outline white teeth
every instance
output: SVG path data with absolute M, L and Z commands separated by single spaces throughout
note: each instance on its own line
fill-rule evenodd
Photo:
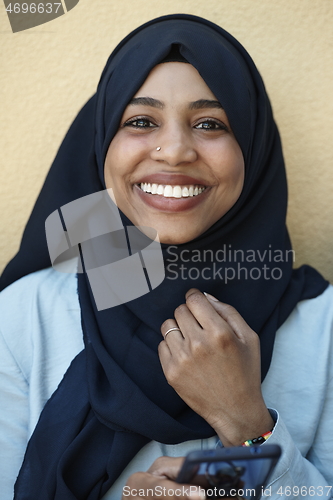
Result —
M 171 185 L 166 185 L 164 189 L 164 194 L 163 192 L 164 197 L 173 197 L 173 189 Z
M 173 191 L 173 197 L 177 198 L 181 198 L 182 196 L 182 190 L 180 186 L 174 186 Z
M 148 183 L 141 183 L 140 186 L 141 190 L 145 192 L 150 193 L 154 195 L 161 195 L 165 197 L 182 198 L 192 197 L 202 193 L 205 189 L 205 187 L 191 186 L 183 186 L 185 187 L 179 186 L 163 185 L 159 185 L 155 183 L 152 184 Z

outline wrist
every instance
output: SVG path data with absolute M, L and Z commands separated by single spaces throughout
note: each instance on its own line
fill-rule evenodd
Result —
M 251 441 L 270 432 L 274 427 L 275 423 L 268 409 L 265 406 L 265 410 L 257 413 L 256 418 L 251 419 L 245 418 L 240 422 L 233 422 L 228 425 L 216 422 L 213 426 L 224 447 L 239 446 L 243 445 L 247 441 Z

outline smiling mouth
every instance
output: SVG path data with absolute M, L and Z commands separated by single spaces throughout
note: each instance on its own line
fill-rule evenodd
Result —
M 141 183 L 136 185 L 144 192 L 162 197 L 167 198 L 178 198 L 176 199 L 194 197 L 199 195 L 205 191 L 206 187 L 202 185 L 191 185 L 183 186 L 177 185 L 173 186 L 153 183 Z

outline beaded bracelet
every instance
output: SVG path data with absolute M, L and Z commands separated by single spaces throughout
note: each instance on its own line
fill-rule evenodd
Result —
M 266 441 L 271 435 L 273 431 L 273 428 L 272 430 L 266 433 L 265 433 L 258 437 L 251 440 L 248 440 L 243 443 L 242 442 L 242 446 L 249 446 L 256 445 L 260 445 Z

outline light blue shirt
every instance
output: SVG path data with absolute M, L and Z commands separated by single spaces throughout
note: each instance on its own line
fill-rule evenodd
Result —
M 333 498 L 333 359 L 333 287 L 331 286 L 317 298 L 300 302 L 287 320 L 277 332 L 270 369 L 262 385 L 262 390 L 267 406 L 272 409 L 277 421 L 272 436 L 265 442 L 279 444 L 283 449 L 283 454 L 270 479 L 266 497 L 277 500 L 291 498 L 310 499 L 317 498 Z M 47 269 L 25 277 L 4 290 L 0 295 L 0 491 L 2 500 L 12 500 L 14 483 L 21 465 L 28 440 L 32 433 L 45 403 L 56 389 L 73 358 L 83 349 L 83 345 L 76 277 Z M 216 446 L 217 437 L 206 440 L 191 441 L 175 445 L 166 445 L 155 442 L 148 443 L 129 464 L 113 486 L 105 496 L 103 500 L 120 500 L 128 476 L 134 472 L 147 470 L 155 459 L 161 455 L 182 456 L 195 449 L 203 449 Z

